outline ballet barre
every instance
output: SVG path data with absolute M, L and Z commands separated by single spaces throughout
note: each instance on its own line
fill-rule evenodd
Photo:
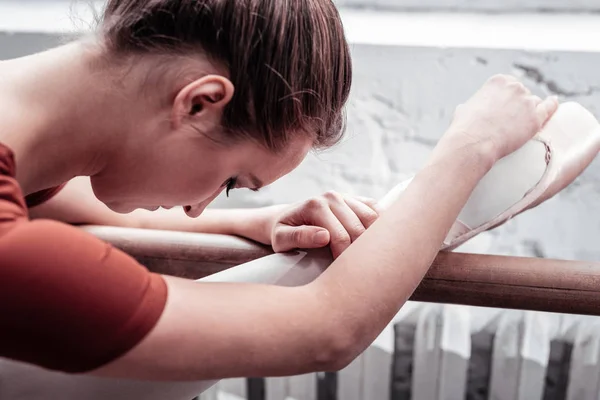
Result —
M 414 293 L 410 300 L 417 301 L 552 312 L 586 315 L 600 315 L 600 263 L 596 262 L 555 260 L 551 259 L 468 254 L 453 252 L 440 252 L 428 273 Z M 272 249 L 241 238 L 231 236 L 111 227 L 85 226 L 83 229 L 133 256 L 153 272 L 191 279 L 199 279 L 241 264 L 272 254 Z

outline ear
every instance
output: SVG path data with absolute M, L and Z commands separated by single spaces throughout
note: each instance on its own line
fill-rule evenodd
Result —
M 234 85 L 226 78 L 219 75 L 207 75 L 187 85 L 179 92 L 174 100 L 171 119 L 172 123 L 174 129 L 178 129 L 186 122 L 192 120 L 196 123 L 204 123 L 209 130 L 220 123 L 222 114 L 225 107 L 232 99 L 234 92 Z

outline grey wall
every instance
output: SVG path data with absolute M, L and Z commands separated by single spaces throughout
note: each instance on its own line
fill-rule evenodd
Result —
M 600 0 L 333 0 L 338 6 L 403 10 L 436 11 L 444 10 L 451 11 L 512 12 L 529 12 L 533 11 L 550 12 L 600 12 Z M 46 2 L 85 5 L 94 3 L 99 9 L 104 2 L 103 0 L 0 0 L 0 3 L 16 2 L 35 5 L 35 3 Z
M 339 6 L 365 7 L 385 9 L 439 11 L 439 10 L 458 11 L 508 12 L 528 12 L 532 11 L 553 12 L 596 12 L 600 11 L 600 0 L 334 0 Z
M 67 37 L 61 37 L 56 35 L 39 33 L 21 33 L 15 34 L 4 32 L 0 30 L 0 60 L 9 59 L 41 51 L 58 45 L 67 40 Z

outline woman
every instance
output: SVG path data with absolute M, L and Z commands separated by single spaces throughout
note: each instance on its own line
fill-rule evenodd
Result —
M 326 147 L 338 141 L 343 127 L 342 111 L 350 90 L 351 62 L 339 17 L 330 0 L 249 1 L 227 0 L 109 0 L 98 35 L 50 51 L 1 63 L 0 174 L 0 287 L 0 356 L 59 371 L 150 380 L 195 380 L 243 376 L 284 375 L 341 368 L 363 350 L 389 322 L 419 283 L 473 189 L 498 160 L 520 148 L 539 131 L 558 106 L 555 98 L 539 99 L 511 77 L 495 76 L 459 110 L 422 171 L 416 175 L 402 196 L 378 218 L 377 209 L 369 200 L 342 197 L 332 192 L 289 208 L 267 208 L 254 213 L 215 211 L 201 215 L 205 207 L 222 191 L 243 188 L 257 190 L 293 170 L 312 148 Z M 42 219 L 29 221 L 25 201 L 33 208 L 33 216 L 75 223 L 98 223 L 239 234 L 274 246 L 276 250 L 330 245 L 336 261 L 317 279 L 308 285 L 292 288 L 247 284 L 196 283 L 150 273 L 128 256 L 69 225 Z M 183 206 L 188 218 L 154 218 L 135 209 L 153 209 Z M 81 184 L 61 185 L 78 176 L 90 177 L 92 194 Z

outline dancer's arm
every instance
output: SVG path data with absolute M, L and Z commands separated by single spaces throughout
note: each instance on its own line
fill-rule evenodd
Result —
M 520 147 L 535 134 L 556 109 L 556 101 L 535 99 L 513 80 L 501 77 L 493 79 L 460 110 L 452 126 L 436 148 L 428 163 L 396 203 L 332 264 L 324 274 L 309 285 L 293 288 L 240 284 L 193 283 L 173 278 L 168 279 L 170 295 L 164 314 L 155 328 L 142 343 L 120 359 L 98 370 L 96 374 L 154 379 L 206 379 L 238 376 L 291 375 L 310 371 L 338 369 L 346 365 L 372 342 L 407 300 L 427 271 L 449 229 L 477 183 L 498 159 Z M 326 203 L 314 202 L 313 207 L 336 207 L 336 199 Z
M 347 218 L 331 219 L 329 214 L 318 209 L 315 213 L 307 209 L 307 202 L 250 209 L 206 209 L 199 218 L 189 218 L 180 207 L 169 210 L 148 211 L 140 209 L 128 214 L 120 214 L 112 211 L 95 197 L 88 177 L 80 177 L 72 180 L 56 195 L 48 201 L 30 210 L 30 216 L 34 219 L 51 219 L 75 225 L 87 224 L 176 231 L 235 235 L 247 238 L 274 247 L 276 251 L 285 251 L 297 248 L 318 248 L 329 244 L 335 257 L 342 253 L 354 239 L 362 233 L 377 217 L 374 200 L 358 198 L 346 198 L 354 206 Z M 328 234 L 325 239 L 315 240 L 314 234 L 324 229 Z M 352 223 L 352 219 L 356 220 L 357 216 L 364 226 Z

